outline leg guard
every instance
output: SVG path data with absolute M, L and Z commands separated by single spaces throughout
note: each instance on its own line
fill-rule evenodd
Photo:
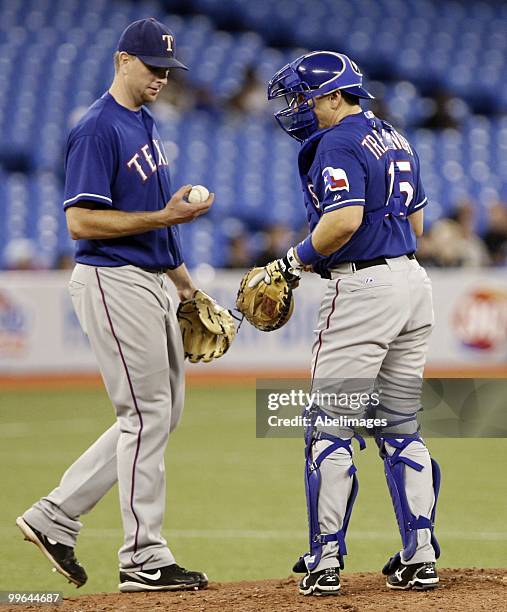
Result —
M 403 438 L 378 438 L 377 443 L 380 449 L 380 455 L 384 461 L 385 474 L 403 544 L 403 556 L 405 560 L 412 559 L 417 549 L 417 531 L 421 529 L 429 529 L 431 534 L 431 543 L 437 559 L 440 555 L 440 548 L 434 533 L 434 524 L 440 484 L 440 470 L 436 461 L 431 459 L 434 502 L 430 517 L 416 516 L 410 510 L 405 487 L 405 470 L 409 468 L 419 471 L 423 471 L 423 466 L 407 457 L 401 455 L 402 451 L 410 444 L 415 441 L 423 442 L 417 433 Z M 384 567 L 384 572 L 389 572 L 399 566 L 401 559 L 399 552 Z M 396 449 L 391 456 L 386 449 L 386 442 Z
M 336 533 L 321 533 L 318 514 L 319 498 L 321 483 L 321 473 L 320 468 L 323 461 L 337 449 L 344 448 L 352 457 L 351 439 L 342 439 L 323 432 L 317 432 L 312 426 L 307 429 L 305 437 L 306 446 L 305 451 L 306 460 L 305 469 L 305 486 L 308 516 L 310 552 L 301 557 L 292 570 L 298 572 L 311 571 L 317 567 L 320 562 L 324 545 L 330 542 L 338 542 L 338 560 L 341 570 L 344 566 L 343 556 L 347 554 L 345 538 L 354 502 L 358 492 L 358 482 L 356 474 L 357 468 L 352 464 L 348 471 L 348 475 L 352 480 L 352 487 L 348 500 L 342 526 Z M 330 445 L 313 460 L 312 455 L 312 447 L 317 440 L 330 440 Z M 354 437 L 358 440 L 361 450 L 365 448 L 364 440 L 356 434 Z

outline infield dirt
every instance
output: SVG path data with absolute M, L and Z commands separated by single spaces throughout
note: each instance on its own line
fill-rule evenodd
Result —
M 105 593 L 65 599 L 58 607 L 22 606 L 24 612 L 46 611 L 71 612 L 156 612 L 164 610 L 176 610 L 180 612 L 313 612 L 321 610 L 337 610 L 351 612 L 388 612 L 399 611 L 430 612 L 437 611 L 454 612 L 492 610 L 499 612 L 507 610 L 507 569 L 473 569 L 447 569 L 439 570 L 441 581 L 438 589 L 427 592 L 404 592 L 387 590 L 382 576 L 374 573 L 360 573 L 342 576 L 342 591 L 339 595 L 330 597 L 303 597 L 297 593 L 297 578 L 293 576 L 282 580 L 224 583 L 213 583 L 207 590 L 194 592 L 137 593 L 133 594 Z M 2 612 L 19 611 L 20 607 L 2 607 Z

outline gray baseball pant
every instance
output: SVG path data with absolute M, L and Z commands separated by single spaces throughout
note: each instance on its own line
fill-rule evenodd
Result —
M 24 518 L 38 530 L 58 542 L 74 547 L 81 526 L 80 517 L 90 511 L 117 481 L 124 532 L 124 542 L 119 552 L 120 567 L 124 570 L 152 569 L 174 563 L 174 557 L 161 534 L 165 505 L 165 477 L 164 454 L 169 434 L 177 425 L 181 417 L 184 400 L 184 359 L 181 335 L 174 308 L 166 289 L 166 275 L 148 272 L 134 266 L 98 267 L 76 264 L 69 286 L 69 290 L 80 325 L 88 337 L 97 360 L 110 399 L 115 409 L 117 421 L 69 467 L 56 488 L 25 512 Z
M 376 266 L 354 271 L 351 264 L 343 264 L 334 270 L 321 305 L 316 339 L 313 347 L 312 367 L 314 390 L 336 391 L 336 381 L 348 379 L 343 388 L 354 386 L 356 391 L 371 393 L 375 380 L 385 405 L 411 416 L 420 408 L 420 386 L 416 383 L 422 379 L 429 337 L 433 324 L 433 315 L 431 283 L 425 271 L 416 260 L 403 256 L 387 260 L 389 265 Z M 340 448 L 329 455 L 321 464 L 321 483 L 318 508 L 321 533 L 334 533 L 341 529 L 352 484 L 348 471 L 352 464 L 352 458 L 346 450 Z M 403 451 L 403 455 L 424 466 L 421 473 L 409 468 L 405 472 L 406 491 L 410 508 L 414 515 L 430 516 L 434 503 L 430 454 L 423 442 L 413 442 Z M 430 530 L 419 530 L 417 551 L 409 563 L 435 561 L 435 554 L 430 542 Z M 330 542 L 324 545 L 320 562 L 313 572 L 337 566 L 337 542 Z M 417 431 L 416 420 L 389 428 L 390 437 L 396 438 L 396 433 L 409 434 Z M 320 426 L 319 430 L 341 438 L 350 439 L 354 433 L 352 429 Z M 319 439 L 313 444 L 312 455 L 314 460 L 331 442 Z M 323 405 L 323 410 L 331 416 L 352 415 L 334 405 Z M 379 408 L 374 416 L 393 421 L 392 416 Z M 386 445 L 390 455 L 395 450 L 391 445 Z

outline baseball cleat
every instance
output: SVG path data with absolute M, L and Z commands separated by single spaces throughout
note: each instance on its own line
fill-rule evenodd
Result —
M 155 591 L 196 590 L 208 588 L 208 579 L 205 573 L 186 570 L 176 564 L 172 564 L 164 567 L 147 570 L 137 571 L 120 571 L 120 578 L 119 591 L 124 592 Z
M 336 595 L 339 593 L 340 587 L 340 583 L 339 568 L 328 568 L 314 573 L 309 573 L 299 582 L 299 593 L 306 596 L 311 595 L 319 596 Z
M 21 516 L 16 519 L 16 524 L 23 534 L 24 539 L 35 544 L 50 562 L 53 566 L 53 570 L 58 572 L 67 578 L 69 582 L 74 584 L 79 587 L 85 584 L 87 580 L 87 575 L 84 569 L 79 563 L 75 557 L 73 548 L 57 542 L 46 536 L 26 522 Z
M 407 590 L 411 589 L 418 590 L 427 590 L 436 588 L 438 584 L 439 580 L 434 562 L 424 562 L 426 563 L 412 564 L 408 565 L 402 564 L 392 573 L 388 577 L 386 582 L 387 588 L 398 590 Z

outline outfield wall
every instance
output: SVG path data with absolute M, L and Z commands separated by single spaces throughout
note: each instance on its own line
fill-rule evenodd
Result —
M 0 272 L 0 375 L 31 374 L 94 373 L 96 369 L 94 357 L 75 317 L 67 290 L 69 272 Z M 505 271 L 486 269 L 474 271 L 454 270 L 434 270 L 429 273 L 433 282 L 436 323 L 429 350 L 428 365 L 438 368 L 491 368 L 507 366 L 507 275 Z M 314 275 L 306 275 L 296 293 L 296 307 L 292 318 L 284 328 L 272 333 L 259 332 L 244 322 L 233 347 L 225 357 L 211 365 L 189 365 L 190 371 L 201 368 L 240 372 L 290 370 L 305 371 L 308 366 L 319 304 L 327 283 Z M 241 272 L 206 270 L 200 272 L 200 286 L 226 306 L 233 306 Z M 372 319 L 372 331 L 376 324 Z

